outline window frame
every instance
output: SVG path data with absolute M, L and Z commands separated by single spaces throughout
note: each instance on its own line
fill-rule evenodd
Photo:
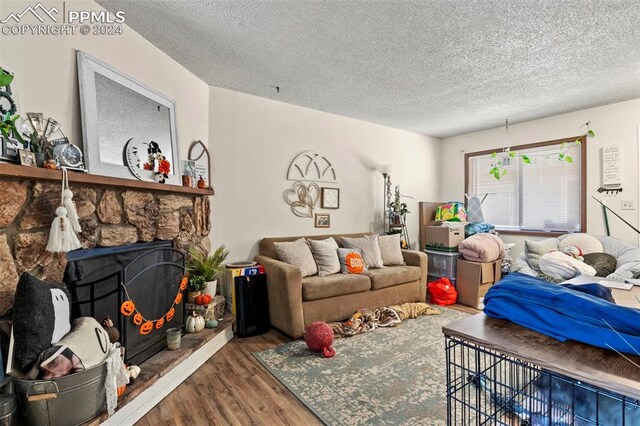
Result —
M 580 198 L 580 211 L 581 215 L 580 228 L 579 232 L 586 232 L 587 226 L 587 205 L 586 201 L 587 177 L 587 139 L 586 135 L 577 136 L 554 140 L 519 145 L 510 147 L 512 151 L 518 151 L 537 148 L 565 143 L 572 143 L 579 139 L 581 143 L 580 148 L 581 169 L 580 174 L 581 181 L 580 186 L 581 195 Z M 469 161 L 471 158 L 490 154 L 503 151 L 504 147 L 501 148 L 465 153 L 464 157 L 465 165 L 464 192 L 467 193 L 470 178 L 469 173 Z M 555 237 L 566 234 L 562 232 L 529 231 L 523 230 L 515 230 L 511 229 L 507 230 L 496 227 L 496 230 L 505 235 L 538 236 L 549 237 Z

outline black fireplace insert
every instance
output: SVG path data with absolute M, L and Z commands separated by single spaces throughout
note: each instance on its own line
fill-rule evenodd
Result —
M 181 327 L 184 323 L 184 303 L 175 305 L 175 316 L 160 329 L 153 328 L 149 334 L 144 335 L 140 333 L 140 326 L 134 324 L 132 317 L 123 315 L 119 308 L 126 299 L 126 293 L 134 303 L 137 309 L 148 320 L 160 319 L 169 310 L 179 289 L 180 282 L 184 274 L 185 260 L 184 253 L 172 247 L 171 242 L 157 241 L 110 248 L 100 248 L 81 250 L 68 253 L 68 263 L 65 271 L 64 280 L 72 296 L 72 318 L 91 316 L 100 322 L 106 317 L 110 317 L 120 332 L 120 341 L 125 348 L 125 362 L 133 364 L 141 363 L 166 347 L 165 333 L 168 328 Z

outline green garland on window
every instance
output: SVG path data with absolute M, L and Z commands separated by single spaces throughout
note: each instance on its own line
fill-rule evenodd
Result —
M 488 173 L 498 180 L 507 174 L 506 160 L 518 158 L 525 164 L 531 164 L 532 162 L 531 157 L 516 151 L 512 151 L 509 146 L 501 152 L 493 152 L 490 157 L 495 160 L 490 164 L 491 168 Z M 559 152 L 548 154 L 550 156 L 557 156 L 557 160 L 572 164 L 574 162 L 573 157 L 569 154 L 571 149 L 576 146 L 581 146 L 581 137 L 594 137 L 595 133 L 593 130 L 589 129 L 590 121 L 586 123 L 587 132 L 572 143 L 562 142 Z

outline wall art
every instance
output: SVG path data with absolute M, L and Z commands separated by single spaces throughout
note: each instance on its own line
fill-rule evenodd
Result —
M 327 182 L 337 182 L 337 175 L 334 167 L 330 160 L 320 153 L 313 151 L 306 151 L 297 155 L 290 164 L 287 173 L 287 180 L 298 181 Z
M 201 178 L 205 180 L 205 185 L 208 187 L 212 186 L 210 164 L 210 157 L 208 149 L 202 141 L 196 140 L 191 145 L 188 152 L 188 159 L 193 161 L 195 165 L 194 168 L 194 173 L 193 177 L 196 182 Z
M 316 214 L 315 215 L 315 227 L 318 228 L 330 228 L 330 214 L 326 213 L 318 213 Z
M 285 201 L 290 207 L 293 214 L 298 217 L 313 218 L 313 212 L 318 201 L 320 192 L 319 186 L 315 183 L 311 183 L 307 185 L 300 181 L 296 181 L 291 189 L 285 190 L 283 196 Z
M 340 205 L 340 188 L 322 187 L 321 190 L 321 208 L 326 209 L 339 209 Z

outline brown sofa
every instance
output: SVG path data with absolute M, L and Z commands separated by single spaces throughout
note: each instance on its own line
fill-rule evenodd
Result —
M 339 321 L 347 319 L 360 308 L 374 308 L 408 302 L 426 301 L 427 254 L 418 251 L 402 250 L 406 266 L 392 266 L 371 270 L 363 274 L 356 275 L 340 273 L 324 277 L 314 276 L 302 278 L 300 269 L 295 266 L 279 261 L 273 243 L 283 241 L 292 241 L 302 237 L 287 237 L 285 238 L 265 238 L 260 241 L 259 254 L 255 260 L 265 267 L 267 276 L 270 318 L 272 325 L 294 338 L 302 337 L 307 326 L 314 321 Z M 341 237 L 359 237 L 370 233 L 310 236 L 304 238 L 317 239 L 333 238 L 342 247 Z

